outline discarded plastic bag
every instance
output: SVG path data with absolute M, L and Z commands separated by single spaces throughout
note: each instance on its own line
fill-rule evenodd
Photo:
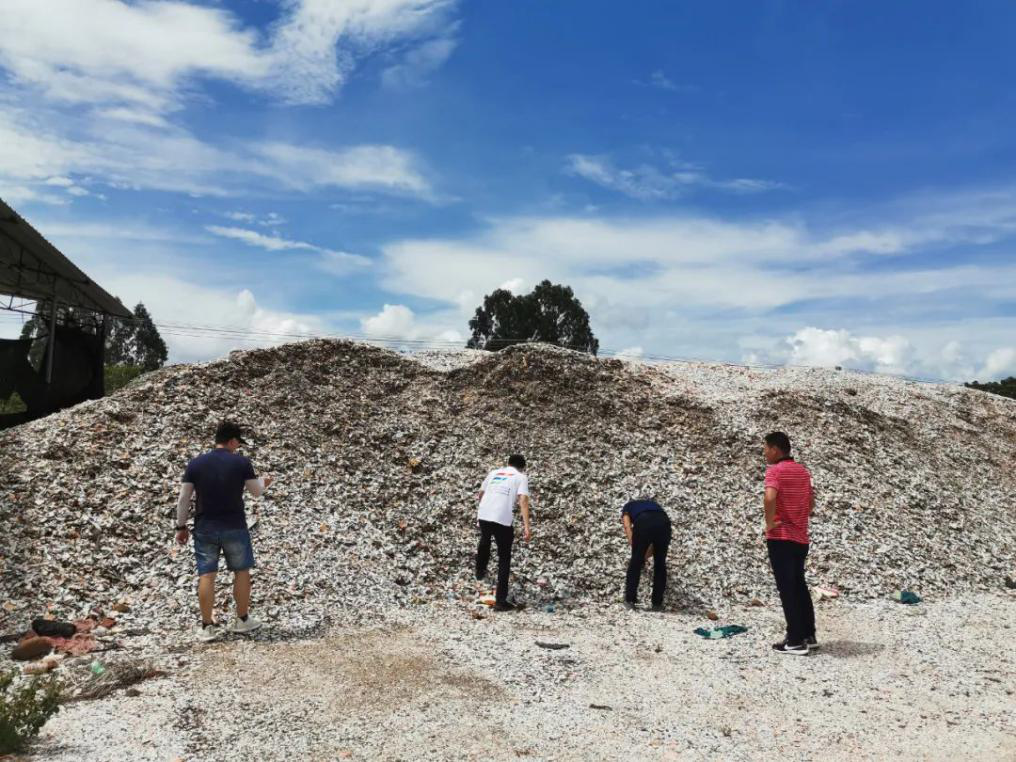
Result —
M 901 590 L 893 594 L 893 599 L 903 604 L 912 605 L 920 603 L 922 599 L 914 592 L 906 590 Z
M 749 628 L 738 625 L 727 625 L 708 629 L 701 627 L 695 629 L 694 633 L 706 639 L 723 639 L 731 637 L 735 635 L 747 632 Z

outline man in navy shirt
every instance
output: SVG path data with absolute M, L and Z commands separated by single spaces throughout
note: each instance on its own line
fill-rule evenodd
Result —
M 236 452 L 244 441 L 238 424 L 226 421 L 219 425 L 215 434 L 216 449 L 190 460 L 183 477 L 177 509 L 177 540 L 181 545 L 186 544 L 189 534 L 186 523 L 191 507 L 192 498 L 197 496 L 193 536 L 199 581 L 198 592 L 202 623 L 198 634 L 201 639 L 210 641 L 220 637 L 222 630 L 213 618 L 214 589 L 220 554 L 225 556 L 227 568 L 234 573 L 233 589 L 237 619 L 228 627 L 232 632 L 249 633 L 259 628 L 262 623 L 249 616 L 251 583 L 250 571 L 255 565 L 250 535 L 247 527 L 243 494 L 245 489 L 256 497 L 261 495 L 273 481 L 271 476 L 258 478 L 249 459 Z
M 625 606 L 634 610 L 637 600 L 637 593 L 643 565 L 651 554 L 654 560 L 652 591 L 652 610 L 658 612 L 663 610 L 663 600 L 666 583 L 666 558 L 671 538 L 671 523 L 668 515 L 655 500 L 645 498 L 628 502 L 622 509 L 622 523 L 632 550 L 626 577 Z

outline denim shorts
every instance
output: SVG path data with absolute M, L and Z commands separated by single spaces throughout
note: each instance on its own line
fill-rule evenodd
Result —
M 193 536 L 198 576 L 218 571 L 220 554 L 225 556 L 227 569 L 234 572 L 245 571 L 255 566 L 252 544 L 248 529 L 244 528 L 223 529 L 211 527 L 203 527 L 194 529 Z

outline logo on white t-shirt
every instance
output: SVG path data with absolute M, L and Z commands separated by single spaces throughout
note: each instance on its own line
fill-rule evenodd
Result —
M 513 509 L 519 495 L 529 495 L 527 475 L 510 466 L 490 472 L 484 481 L 481 490 L 483 494 L 478 511 L 478 519 L 495 522 L 507 526 L 511 526 L 513 522 Z

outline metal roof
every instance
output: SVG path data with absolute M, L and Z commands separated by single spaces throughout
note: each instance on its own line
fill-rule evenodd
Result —
M 0 198 L 0 293 L 31 300 L 48 301 L 56 297 L 61 304 L 95 311 L 118 317 L 131 318 L 132 314 L 124 305 L 94 282 L 7 204 Z

